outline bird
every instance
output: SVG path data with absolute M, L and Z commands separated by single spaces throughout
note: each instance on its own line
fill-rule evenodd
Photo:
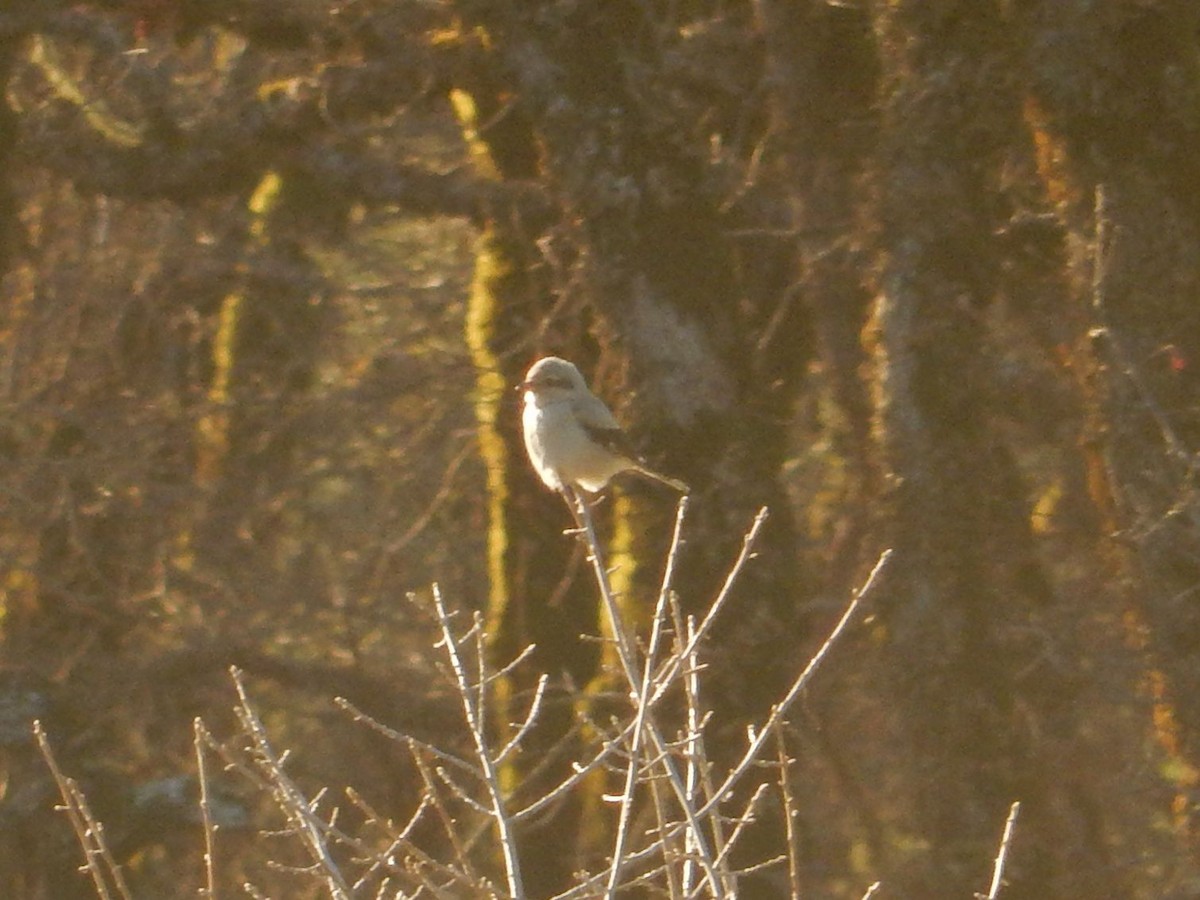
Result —
M 607 405 L 589 389 L 583 376 L 574 364 L 562 358 L 551 356 L 538 359 L 529 369 L 520 387 L 525 395 L 522 422 L 526 448 L 533 468 L 547 487 L 569 497 L 577 488 L 590 493 L 600 492 L 616 474 L 632 471 L 688 495 L 690 488 L 683 482 L 648 468 L 635 452 Z

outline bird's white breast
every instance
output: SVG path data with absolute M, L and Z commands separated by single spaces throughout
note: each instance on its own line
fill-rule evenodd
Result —
M 555 455 L 556 443 L 550 438 L 553 434 L 555 421 L 552 409 L 548 410 L 539 405 L 532 392 L 526 392 L 522 420 L 525 444 L 532 465 L 544 483 L 553 490 L 562 490 L 563 482 L 551 460 Z
M 628 467 L 630 463 L 595 443 L 579 422 L 569 398 L 540 399 L 526 391 L 523 415 L 523 427 L 526 447 L 533 466 L 547 487 L 560 491 L 564 485 L 578 486 L 590 492 L 600 491 L 612 476 Z

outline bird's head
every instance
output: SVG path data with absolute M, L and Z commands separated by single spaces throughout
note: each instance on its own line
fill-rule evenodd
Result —
M 586 391 L 586 383 L 581 373 L 572 363 L 557 357 L 545 357 L 534 363 L 528 371 L 520 387 L 527 397 L 532 394 L 535 400 L 543 403 L 571 396 L 579 392 Z

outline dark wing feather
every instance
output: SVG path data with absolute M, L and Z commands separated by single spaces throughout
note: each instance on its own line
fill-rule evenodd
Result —
M 636 462 L 642 462 L 625 433 L 619 428 L 613 428 L 601 427 L 580 422 L 587 434 L 594 442 L 616 454 Z

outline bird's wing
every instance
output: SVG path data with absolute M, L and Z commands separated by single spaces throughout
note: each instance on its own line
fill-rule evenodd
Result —
M 617 421 L 603 401 L 593 394 L 576 400 L 575 413 L 578 421 L 590 438 L 601 446 L 620 456 L 633 460 L 640 459 Z
M 619 424 L 605 403 L 594 394 L 587 392 L 574 397 L 574 413 L 582 425 L 592 428 L 620 430 Z
M 585 390 L 578 392 L 573 399 L 575 404 L 575 418 L 590 428 L 620 428 L 616 418 L 608 408 L 607 404 L 592 392 Z
M 684 494 L 691 493 L 688 485 L 681 481 L 654 471 L 647 467 L 606 405 L 596 395 L 590 395 L 575 399 L 574 413 L 578 422 L 590 439 L 610 452 L 629 461 L 631 468 L 652 479 L 667 485 Z
M 619 428 L 607 428 L 581 423 L 584 430 L 592 441 L 608 450 L 612 453 L 631 461 L 640 463 L 640 458 L 625 433 Z

